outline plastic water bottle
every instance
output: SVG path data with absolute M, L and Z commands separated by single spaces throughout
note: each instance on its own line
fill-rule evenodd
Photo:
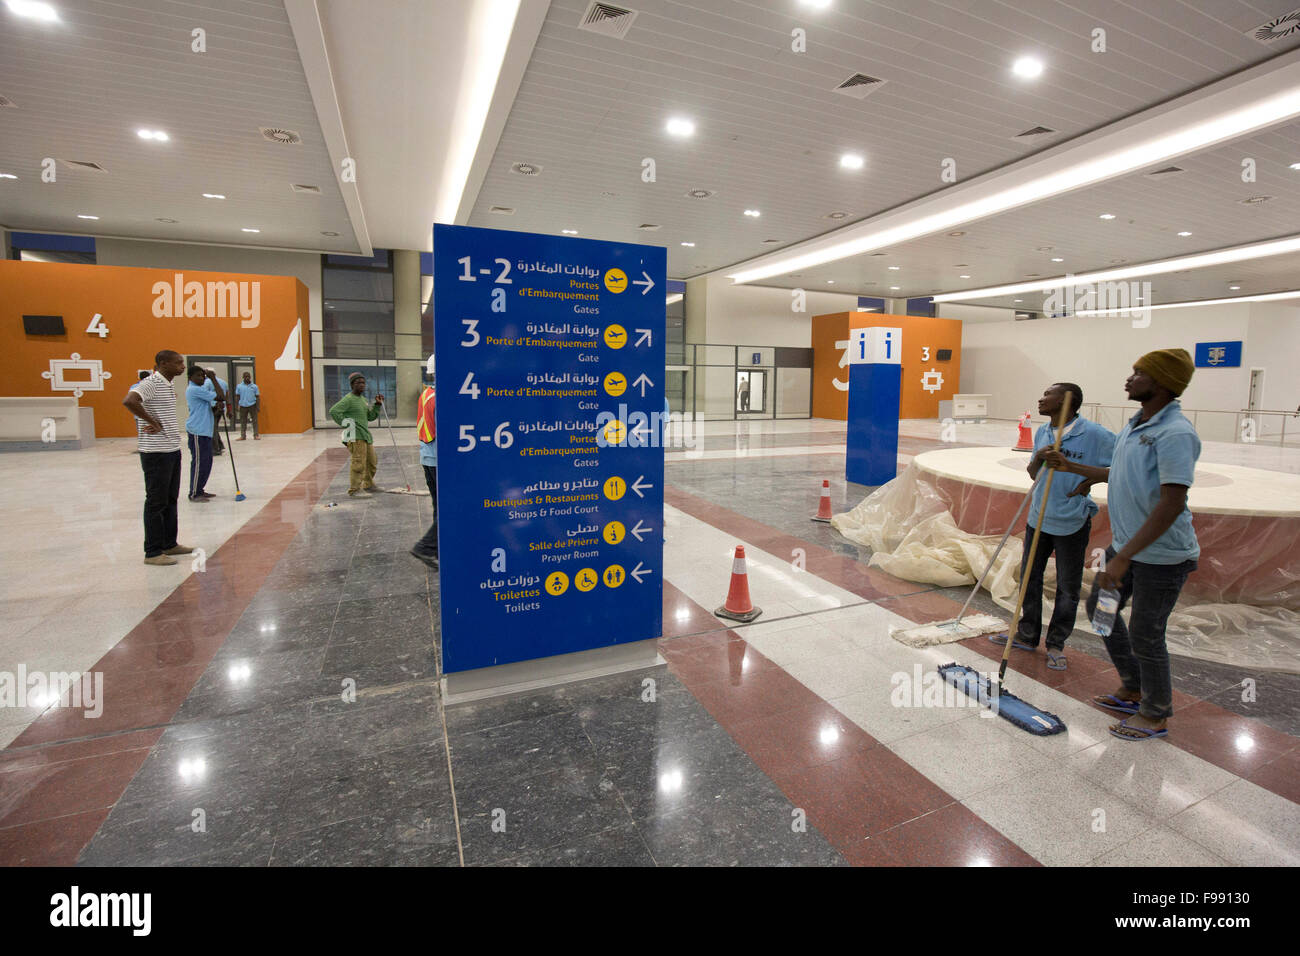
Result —
M 1092 620 L 1092 626 L 1097 634 L 1104 637 L 1111 633 L 1117 614 L 1120 596 L 1118 591 L 1111 589 L 1103 589 L 1099 594 Z

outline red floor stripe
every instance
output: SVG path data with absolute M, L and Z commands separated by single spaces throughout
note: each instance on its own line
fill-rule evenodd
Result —
M 264 575 L 274 567 L 348 456 L 346 450 L 330 448 L 314 460 L 207 559 L 205 572 L 193 573 L 90 670 L 104 675 L 103 715 L 89 719 L 81 709 L 55 708 L 46 711 L 0 754 L 0 865 L 72 865 L 100 826 L 196 683 L 261 585 Z

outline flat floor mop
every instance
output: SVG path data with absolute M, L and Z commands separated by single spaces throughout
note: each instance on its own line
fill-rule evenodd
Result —
M 939 622 L 891 631 L 891 637 L 910 646 L 918 647 L 950 642 L 1001 631 L 1005 625 L 1000 619 L 991 615 L 981 613 L 964 620 L 968 608 L 994 566 L 1000 553 L 1032 497 L 1036 480 L 1024 497 L 1015 515 L 1005 531 L 985 569 L 975 584 L 956 618 Z
M 381 402 L 380 406 L 385 425 L 392 441 L 405 486 L 404 488 L 382 489 L 387 492 L 397 494 L 419 494 L 419 492 L 413 491 L 409 483 L 401 458 L 400 450 L 398 445 L 386 411 L 386 405 Z
M 228 416 L 223 416 L 223 422 L 225 426 L 226 436 L 226 449 L 229 453 L 229 459 L 231 464 L 237 493 L 235 497 L 235 501 L 242 501 L 247 498 L 240 490 L 233 454 L 233 445 L 230 438 L 229 420 Z
M 1022 574 L 1016 605 L 995 684 L 971 667 L 955 663 L 945 664 L 937 669 L 943 679 L 1015 725 L 1031 733 L 1044 736 L 1060 733 L 1066 730 L 1064 722 L 1056 715 L 1039 709 L 1008 692 L 1004 685 L 1005 674 L 1019 623 L 1030 574 Z M 1044 490 L 1042 513 L 1034 533 L 1025 567 L 1031 568 L 1038 548 L 1043 520 L 1046 514 L 1054 471 L 1049 467 Z M 1053 450 L 1059 452 L 1065 424 L 1069 416 L 1070 393 L 1066 393 L 1059 413 Z

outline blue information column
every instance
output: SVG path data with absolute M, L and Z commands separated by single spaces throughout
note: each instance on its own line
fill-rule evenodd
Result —
M 846 472 L 847 480 L 866 485 L 880 485 L 896 477 L 901 380 L 902 329 L 871 327 L 851 330 Z
M 444 672 L 457 672 L 657 638 L 662 630 L 663 459 L 661 420 L 664 407 L 666 252 L 663 248 L 466 227 L 435 226 L 433 246 L 437 393 L 439 549 Z

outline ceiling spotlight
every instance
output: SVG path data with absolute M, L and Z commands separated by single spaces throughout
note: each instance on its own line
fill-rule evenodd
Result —
M 1193 234 L 1189 231 L 1181 231 L 1176 234 L 1180 237 L 1188 237 Z
M 577 235 L 577 231 L 569 229 L 562 229 L 562 234 L 571 235 Z
M 203 198 L 224 200 L 227 197 L 223 194 L 219 194 L 206 193 L 202 194 Z
M 826 280 L 827 284 L 834 284 L 834 281 L 836 280 Z
M 77 218 L 81 219 L 94 220 L 98 220 L 100 217 L 93 215 L 78 214 Z
M 59 18 L 56 10 L 49 4 L 32 0 L 6 0 L 6 5 L 10 11 L 16 15 L 46 22 L 57 22 Z
M 1016 303 L 1020 303 L 1024 300 L 1020 299 L 1014 299 L 1013 302 Z
M 677 117 L 673 117 L 668 120 L 666 126 L 666 131 L 673 136 L 685 137 L 693 135 L 695 128 L 694 123 L 688 119 Z
M 15 175 L 10 173 L 0 173 L 0 179 L 15 179 L 19 178 Z
M 241 229 L 242 232 L 251 233 L 260 233 L 260 229 L 245 227 Z
M 961 229 L 956 231 L 950 231 L 947 235 L 951 237 L 959 237 L 963 236 L 967 233 Z
M 1059 257 L 1052 257 L 1051 261 L 1059 263 L 1064 261 L 1063 258 Z
M 1289 164 L 1289 168 L 1293 170 L 1300 170 L 1300 162 Z
M 845 153 L 840 157 L 840 167 L 854 170 L 863 168 L 864 164 L 864 160 L 861 155 Z
M 145 129 L 139 129 L 136 134 L 141 138 L 147 140 L 162 141 L 164 142 L 169 140 L 169 136 L 164 132 Z
M 893 286 L 889 287 L 891 291 L 896 291 L 900 290 L 901 287 L 896 286 Z
M 691 248 L 695 247 L 695 242 L 681 242 L 681 245 L 685 247 L 691 247 Z
M 801 5 L 819 10 L 823 10 L 829 8 L 832 0 L 800 0 Z
M 1018 59 L 1014 62 L 1012 69 L 1015 74 L 1023 78 L 1034 78 L 1039 76 L 1043 70 L 1043 65 L 1041 61 L 1034 57 L 1026 56 Z
M 899 271 L 901 267 L 897 266 L 890 266 L 887 268 L 891 271 Z
M 958 277 L 962 279 L 968 279 L 972 277 L 968 274 L 962 274 Z
M 1234 284 L 1228 286 L 1229 289 L 1235 291 L 1240 290 L 1241 286 Z
M 1113 214 L 1106 213 L 1104 214 L 1100 214 L 1099 218 L 1103 220 L 1112 220 L 1116 218 Z
M 744 215 L 750 217 L 756 218 L 761 215 L 760 211 L 756 209 L 744 209 Z

